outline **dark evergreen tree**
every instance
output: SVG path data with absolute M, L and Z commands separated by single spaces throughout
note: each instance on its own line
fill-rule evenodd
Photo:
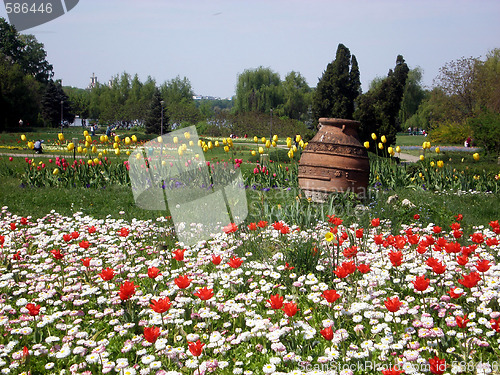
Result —
M 146 133 L 153 134 L 161 134 L 162 103 L 161 105 L 162 97 L 159 89 L 156 88 L 151 101 L 149 109 L 146 115 L 145 123 Z M 163 134 L 169 130 L 168 119 L 166 115 L 167 112 L 164 106 L 163 113 Z
M 342 44 L 338 45 L 335 60 L 328 64 L 326 69 L 319 81 L 313 99 L 313 114 L 316 119 L 322 117 L 329 117 L 351 119 L 353 118 L 355 99 L 359 96 L 361 89 L 359 68 L 355 56 L 351 56 L 349 49 Z
M 53 82 L 51 79 L 47 84 L 46 88 L 41 101 L 42 109 L 42 115 L 47 124 L 54 127 L 61 126 L 61 114 L 63 117 L 63 121 L 70 123 L 74 121 L 75 116 L 73 112 L 71 103 L 68 97 L 63 90 L 60 81 Z
M 365 94 L 360 96 L 358 100 L 358 107 L 355 114 L 355 118 L 362 123 L 359 132 L 359 136 L 362 141 L 369 139 L 371 132 L 379 136 L 386 135 L 388 145 L 394 144 L 396 140 L 396 135 L 400 128 L 398 116 L 409 69 L 402 56 L 398 55 L 394 72 L 391 68 L 386 78 Z

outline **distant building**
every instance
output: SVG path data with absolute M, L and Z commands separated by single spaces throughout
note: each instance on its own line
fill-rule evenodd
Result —
M 227 98 L 223 98 L 211 96 L 198 95 L 194 95 L 192 96 L 193 100 L 229 100 L 233 99 L 231 97 Z
M 90 90 L 91 89 L 95 88 L 97 85 L 97 76 L 96 78 L 95 74 L 94 72 L 91 78 L 90 76 L 90 82 L 87 88 L 88 89 Z

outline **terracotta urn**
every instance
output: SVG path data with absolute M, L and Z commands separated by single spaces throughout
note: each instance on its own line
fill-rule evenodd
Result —
M 308 143 L 302 154 L 299 162 L 298 177 L 299 185 L 306 196 L 316 202 L 325 202 L 331 193 L 344 192 L 352 192 L 361 197 L 367 193 L 370 169 L 367 151 L 358 139 L 357 130 L 360 123 L 352 120 L 332 118 L 320 118 L 317 133 Z

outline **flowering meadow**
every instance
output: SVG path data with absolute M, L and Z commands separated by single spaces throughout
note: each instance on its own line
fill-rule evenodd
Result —
M 345 226 L 342 218 L 333 216 L 306 229 L 280 222 L 253 222 L 238 226 L 230 224 L 207 240 L 189 248 L 175 241 L 172 222 L 166 217 L 148 221 L 99 220 L 77 213 L 72 217 L 64 217 L 54 212 L 40 219 L 16 216 L 3 206 L 0 215 L 0 373 L 61 374 L 374 374 L 499 374 L 500 308 L 498 301 L 500 286 L 499 246 L 500 226 L 498 220 L 465 232 L 458 212 L 449 228 L 423 222 L 418 214 L 397 233 L 393 233 L 391 222 L 373 218 L 369 227 Z

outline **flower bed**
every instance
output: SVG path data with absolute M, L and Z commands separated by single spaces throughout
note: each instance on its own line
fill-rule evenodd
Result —
M 171 222 L 161 217 L 156 221 L 97 220 L 76 214 L 70 219 L 54 213 L 36 221 L 11 215 L 4 206 L 0 218 L 0 244 L 2 251 L 0 274 L 0 366 L 2 373 L 55 373 L 78 374 L 116 373 L 123 374 L 375 374 L 407 374 L 486 373 L 498 371 L 500 328 L 498 245 L 500 226 L 496 221 L 465 234 L 460 225 L 460 214 L 450 229 L 420 222 L 418 216 L 398 235 L 390 235 L 390 223 L 374 219 L 370 228 L 344 227 L 341 219 L 334 217 L 307 230 L 280 223 L 254 222 L 245 227 L 227 226 L 224 231 L 190 249 L 173 242 Z

